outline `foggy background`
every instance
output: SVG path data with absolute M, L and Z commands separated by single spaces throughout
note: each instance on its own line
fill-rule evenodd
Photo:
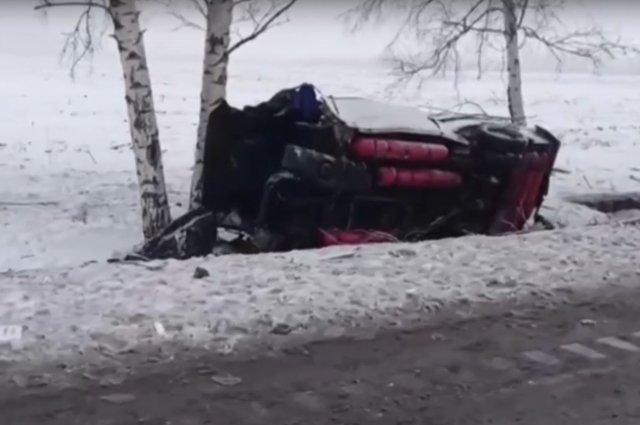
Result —
M 398 28 L 398 21 L 392 17 L 381 23 L 370 24 L 354 34 L 339 16 L 358 2 L 352 0 L 332 1 L 300 0 L 289 13 L 289 23 L 270 30 L 256 41 L 244 46 L 233 54 L 232 60 L 253 61 L 340 62 L 372 62 L 380 59 L 387 44 Z M 0 3 L 0 56 L 3 63 L 17 60 L 30 62 L 29 57 L 50 57 L 49 66 L 60 67 L 59 54 L 65 39 L 64 32 L 70 31 L 82 8 L 70 7 L 50 9 L 45 13 L 32 10 L 37 0 L 10 1 Z M 145 41 L 150 58 L 160 55 L 164 58 L 189 61 L 198 59 L 202 56 L 203 36 L 200 30 L 189 28 L 176 29 L 180 23 L 167 13 L 167 9 L 146 0 L 143 7 L 143 25 L 147 29 Z M 624 38 L 626 42 L 640 45 L 640 1 L 606 1 L 574 2 L 566 13 L 565 22 L 568 28 L 596 24 Z M 549 54 L 529 43 L 522 55 L 524 71 L 554 71 L 556 63 Z M 622 58 L 607 62 L 602 69 L 604 73 L 640 73 L 640 60 L 636 58 Z M 592 68 L 587 61 L 568 58 L 562 70 L 569 72 L 591 72 Z M 94 57 L 116 54 L 113 41 L 105 35 L 100 43 L 101 50 Z M 197 21 L 202 19 L 186 1 L 176 1 L 173 6 Z M 110 33 L 110 25 L 98 17 L 97 28 L 104 27 Z M 476 61 L 471 54 L 466 64 L 472 68 Z M 102 14 L 96 10 L 96 17 Z

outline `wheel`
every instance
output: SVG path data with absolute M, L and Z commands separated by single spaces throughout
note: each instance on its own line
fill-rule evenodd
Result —
M 512 125 L 490 124 L 482 124 L 477 130 L 475 137 L 481 149 L 494 153 L 505 154 L 518 154 L 524 152 L 527 146 L 528 141 L 516 127 Z

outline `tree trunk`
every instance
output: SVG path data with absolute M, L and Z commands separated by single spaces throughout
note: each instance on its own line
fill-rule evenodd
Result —
M 510 116 L 513 123 L 519 125 L 526 125 L 526 119 L 523 99 L 521 69 L 519 56 L 518 25 L 516 13 L 516 8 L 514 0 L 502 0 L 503 5 L 505 45 L 507 64 L 508 79 L 507 96 Z
M 114 37 L 117 42 L 123 72 L 125 87 L 125 97 L 128 113 L 128 117 L 140 194 L 142 215 L 143 232 L 145 239 L 149 239 L 166 227 L 170 221 L 170 210 L 167 197 L 159 138 L 159 133 L 154 106 L 149 70 L 147 64 L 142 32 L 139 22 L 139 13 L 136 8 L 135 0 L 110 0 L 109 7 L 114 26 Z
M 203 161 L 205 140 L 208 118 L 210 113 L 219 102 L 226 97 L 227 72 L 228 60 L 226 54 L 230 40 L 230 29 L 232 22 L 233 0 L 210 0 L 207 12 L 207 21 L 200 104 L 199 122 L 197 132 L 197 140 L 195 152 L 195 162 L 192 179 L 189 210 L 193 210 L 201 206 L 202 200 L 203 178 Z

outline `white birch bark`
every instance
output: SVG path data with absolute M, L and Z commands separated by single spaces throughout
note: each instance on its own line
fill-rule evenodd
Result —
M 518 30 L 518 25 L 516 13 L 516 8 L 514 0 L 502 0 L 503 5 L 505 45 L 508 77 L 507 96 L 510 116 L 513 123 L 519 125 L 526 125 L 526 119 L 523 100 L 521 68 L 519 53 Z
M 209 115 L 218 102 L 226 97 L 227 72 L 228 60 L 226 54 L 230 40 L 230 30 L 232 22 L 233 0 L 210 0 L 208 4 L 205 42 L 200 103 L 199 122 L 197 132 L 197 140 L 195 152 L 195 162 L 193 171 L 189 209 L 193 210 L 201 206 L 202 200 L 203 178 L 203 162 L 205 139 Z
M 145 239 L 152 237 L 167 226 L 170 221 L 170 210 L 167 197 L 157 121 L 154 106 L 149 70 L 147 64 L 142 32 L 139 22 L 139 13 L 136 8 L 135 0 L 109 0 L 109 7 L 114 26 L 114 37 L 117 42 L 123 72 L 125 87 L 125 97 L 140 194 L 143 231 Z

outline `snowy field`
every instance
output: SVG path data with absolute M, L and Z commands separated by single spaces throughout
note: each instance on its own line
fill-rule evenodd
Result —
M 450 305 L 465 306 L 458 313 L 473 314 L 475 303 L 517 301 L 532 296 L 544 302 L 560 299 L 562 294 L 609 285 L 638 284 L 639 228 L 614 224 L 609 216 L 563 201 L 568 194 L 640 191 L 640 89 L 640 75 L 620 73 L 613 75 L 528 73 L 524 76 L 526 108 L 532 123 L 540 123 L 559 136 L 563 144 L 557 166 L 564 171 L 555 175 L 543 213 L 566 229 L 500 238 L 470 237 L 422 244 L 330 249 L 280 255 L 240 256 L 161 262 L 144 265 L 113 265 L 103 262 L 115 252 L 128 250 L 141 240 L 141 232 L 133 156 L 130 150 L 120 68 L 109 39 L 91 62 L 81 65 L 73 81 L 58 60 L 61 28 L 50 28 L 37 34 L 36 26 L 9 31 L 0 21 L 0 41 L 19 35 L 27 41 L 39 40 L 28 48 L 5 43 L 0 51 L 0 94 L 3 98 L 0 123 L 0 360 L 56 360 L 89 349 L 119 353 L 136 344 L 155 344 L 165 339 L 230 352 L 239 343 L 264 336 L 283 323 L 293 334 L 339 335 L 350 327 L 369 322 L 377 326 L 419 317 L 424 319 Z M 231 103 L 239 106 L 264 100 L 281 88 L 311 81 L 325 94 L 356 95 L 424 107 L 453 109 L 463 101 L 482 105 L 488 113 L 505 115 L 504 82 L 497 73 L 477 82 L 473 75 L 463 76 L 457 93 L 449 81 L 431 80 L 421 88 L 388 89 L 393 80 L 387 68 L 363 56 L 326 59 L 282 55 L 270 61 L 246 54 L 232 60 L 228 96 Z M 148 32 L 148 52 L 173 217 L 184 211 L 196 133 L 200 75 L 200 44 L 180 43 L 176 33 Z M 16 350 L 2 351 L 2 327 L 17 325 L 24 336 Z M 204 266 L 212 275 L 199 281 L 192 277 L 196 266 Z

